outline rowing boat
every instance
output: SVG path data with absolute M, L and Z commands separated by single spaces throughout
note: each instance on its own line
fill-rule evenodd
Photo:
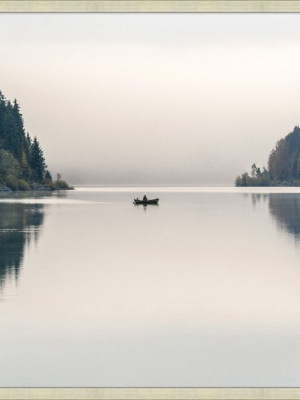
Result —
M 158 199 L 153 199 L 145 201 L 142 200 L 134 199 L 134 203 L 133 204 L 137 205 L 141 204 L 146 205 L 150 204 L 151 205 L 158 205 L 159 199 L 157 198 Z

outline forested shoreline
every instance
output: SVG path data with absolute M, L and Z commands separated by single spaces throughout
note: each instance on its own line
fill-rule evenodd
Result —
M 0 90 L 0 191 L 12 191 L 43 190 L 73 189 L 63 180 L 58 172 L 57 176 L 57 180 L 54 181 L 46 163 L 43 151 L 36 136 L 32 139 L 28 132 L 25 131 L 23 116 L 20 111 L 20 107 L 16 99 L 12 102 L 6 99 Z
M 235 186 L 300 186 L 300 127 L 296 126 L 293 131 L 284 138 L 278 141 L 275 147 L 271 152 L 268 159 L 268 168 L 263 167 L 262 169 L 254 164 L 252 165 L 250 174 L 246 172 L 236 178 L 235 182 Z
M 32 138 L 29 133 L 25 131 L 23 116 L 20 111 L 20 107 L 16 99 L 12 102 L 6 99 L 0 90 L 0 191 L 54 190 L 73 189 L 65 181 L 61 179 L 61 175 L 57 172 L 57 179 L 53 180 L 52 176 L 48 168 L 45 160 L 44 153 L 36 136 Z M 279 140 L 274 148 L 271 152 L 268 159 L 268 167 L 259 168 L 253 163 L 250 174 L 246 171 L 235 179 L 235 186 L 300 186 L 300 127 L 296 126 L 293 131 L 284 138 Z

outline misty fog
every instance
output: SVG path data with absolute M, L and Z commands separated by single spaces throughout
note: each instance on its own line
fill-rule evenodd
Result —
M 27 129 L 32 137 L 37 136 L 43 149 L 48 166 L 54 177 L 58 171 L 70 184 L 142 185 L 233 185 L 236 176 L 249 169 L 254 162 L 260 166 L 266 166 L 269 153 L 277 141 L 300 123 L 299 95 L 300 87 L 300 14 L 57 14 L 1 14 L 0 71 L 0 89 L 9 100 L 18 99 Z

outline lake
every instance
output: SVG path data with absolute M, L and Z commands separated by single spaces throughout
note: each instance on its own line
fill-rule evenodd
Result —
M 115 188 L 79 187 L 74 191 L 43 194 L 0 194 L 0 387 L 98 386 L 113 387 L 174 387 L 300 386 L 300 188 Z M 149 199 L 159 197 L 159 206 L 136 206 L 132 203 L 135 196 L 141 198 L 146 193 Z

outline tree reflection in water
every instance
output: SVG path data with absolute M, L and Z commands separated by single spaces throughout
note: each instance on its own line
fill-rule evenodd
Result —
M 296 239 L 300 239 L 300 194 L 294 193 L 272 193 L 268 194 L 252 193 L 252 203 L 255 207 L 261 200 L 266 201 L 268 198 L 268 206 L 270 214 L 274 218 L 280 229 L 283 229 L 290 234 L 292 234 Z
M 29 204 L 15 203 L 11 204 L 3 203 L 0 206 L 0 289 L 2 289 L 6 281 L 14 277 L 17 282 L 18 279 L 23 260 L 25 248 L 34 239 L 36 242 L 38 239 L 40 228 L 43 222 L 44 216 L 42 204 Z
M 280 227 L 284 228 L 288 232 L 294 235 L 298 240 L 300 237 L 300 194 L 269 194 L 269 210 L 271 214 L 276 220 Z

